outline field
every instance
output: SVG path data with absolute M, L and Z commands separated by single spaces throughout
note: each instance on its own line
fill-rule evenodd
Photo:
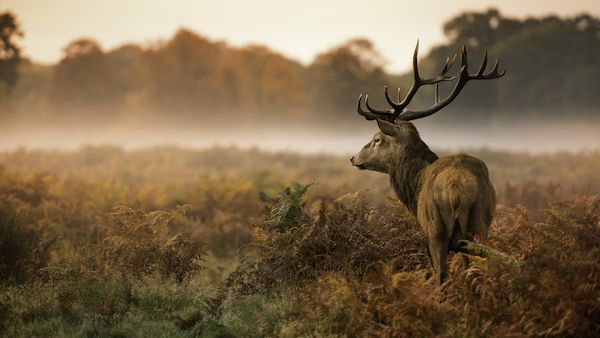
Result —
M 489 336 L 600 336 L 600 152 L 534 155 L 480 150 L 468 152 L 487 162 L 498 196 L 497 215 L 483 249 L 485 258 L 461 254 L 451 255 L 449 281 L 441 287 L 434 285 L 424 237 L 414 218 L 394 198 L 386 176 L 353 169 L 347 156 L 265 152 L 254 149 L 216 148 L 197 150 L 167 147 L 128 151 L 115 147 L 85 147 L 75 152 L 18 150 L 0 153 L 0 336 L 193 336 L 210 337 L 315 336 L 385 337 L 416 336 L 484 337 Z

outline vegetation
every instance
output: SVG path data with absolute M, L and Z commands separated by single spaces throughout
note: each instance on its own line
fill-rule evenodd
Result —
M 570 119 L 575 116 L 588 118 L 594 116 L 600 107 L 600 101 L 594 97 L 594 88 L 600 88 L 600 81 L 593 74 L 597 74 L 599 70 L 596 60 L 600 59 L 600 19 L 586 14 L 582 14 L 571 18 L 560 18 L 556 16 L 537 18 L 527 18 L 522 20 L 506 17 L 496 10 L 491 9 L 485 12 L 467 12 L 452 18 L 444 24 L 444 32 L 449 41 L 446 45 L 435 47 L 428 57 L 435 70 L 442 66 L 445 56 L 451 55 L 462 42 L 468 47 L 472 60 L 477 60 L 483 54 L 483 48 L 487 47 L 491 55 L 501 57 L 501 64 L 508 68 L 507 76 L 500 81 L 493 81 L 484 86 L 470 86 L 461 99 L 462 104 L 454 105 L 456 112 L 469 119 L 478 118 L 486 120 L 497 118 L 520 117 L 551 119 L 566 113 Z
M 150 336 L 259 337 L 270 336 L 385 337 L 600 336 L 600 152 L 533 155 L 482 150 L 469 152 L 487 163 L 498 197 L 497 214 L 485 243 L 465 242 L 468 253 L 451 254 L 448 281 L 439 287 L 434 280 L 424 235 L 413 216 L 395 199 L 385 175 L 354 170 L 346 157 L 323 154 L 313 155 L 217 147 L 204 150 L 163 147 L 131 151 L 111 146 L 86 146 L 76 151 L 26 150 L 0 152 L 0 336 Z M 41 66 L 22 58 L 16 39 L 22 35 L 16 15 L 0 12 L 0 123 L 14 127 L 52 124 L 139 126 L 197 122 L 227 131 L 260 123 L 319 122 L 330 126 L 355 109 L 353 98 L 361 91 L 377 92 L 385 84 L 392 86 L 409 82 L 412 74 L 389 75 L 375 46 L 366 39 L 353 39 L 321 53 L 307 66 L 261 46 L 233 47 L 182 28 L 170 40 L 146 46 L 127 45 L 108 51 L 91 39 L 81 38 L 68 44 L 58 65 Z M 443 26 L 448 42 L 421 56 L 423 75 L 431 74 L 464 42 L 477 60 L 485 45 L 509 67 L 504 80 L 469 89 L 445 117 L 484 122 L 506 118 L 591 117 L 599 108 L 600 19 L 589 16 L 512 19 L 491 11 L 459 14 Z M 417 105 L 431 102 L 431 94 L 414 98 Z
M 600 332 L 600 222 L 600 188 L 597 178 L 600 153 L 534 155 L 474 151 L 488 163 L 499 194 L 498 212 L 486 243 L 468 243 L 472 251 L 481 251 L 483 257 L 455 253 L 451 258 L 449 280 L 440 289 L 433 280 L 423 233 L 412 216 L 393 198 L 385 176 L 353 170 L 345 158 L 327 155 L 304 155 L 219 148 L 198 151 L 175 148 L 160 148 L 127 152 L 115 147 L 86 147 L 74 152 L 17 150 L 0 154 L 0 336 L 201 336 L 205 337 L 316 336 L 574 336 L 598 336 Z
M 76 40 L 65 46 L 62 60 L 54 66 L 40 66 L 28 61 L 21 62 L 18 73 L 20 81 L 11 93 L 12 108 L 1 113 L 0 118 L 8 119 L 9 112 L 27 122 L 40 119 L 61 125 L 66 122 L 89 121 L 117 124 L 126 121 L 185 123 L 192 121 L 210 125 L 216 120 L 230 124 L 263 121 L 287 122 L 291 118 L 312 122 L 331 123 L 355 110 L 355 100 L 361 92 L 381 93 L 383 85 L 408 87 L 412 80 L 412 74 L 388 74 L 382 58 L 371 41 L 359 38 L 349 40 L 320 53 L 311 64 L 306 66 L 262 46 L 233 47 L 221 41 L 214 41 L 189 30 L 181 29 L 169 40 L 145 46 L 130 44 L 106 51 L 96 41 L 86 38 Z M 486 122 L 565 117 L 592 118 L 600 108 L 599 89 L 600 19 L 587 15 L 565 18 L 549 17 L 517 19 L 504 16 L 496 10 L 461 13 L 449 19 L 443 27 L 448 42 L 420 54 L 423 77 L 437 73 L 446 57 L 456 53 L 460 44 L 466 45 L 472 60 L 480 60 L 485 47 L 489 48 L 490 58 L 501 57 L 501 69 L 508 68 L 508 73 L 502 80 L 467 87 L 464 96 L 451 107 L 452 113 L 444 114 L 446 121 L 477 121 Z M 8 27 L 0 49 L 1 84 L 15 85 L 18 51 L 10 39 L 20 34 L 13 15 L 5 13 L 0 22 Z M 432 90 L 416 97 L 415 105 L 430 105 L 433 97 Z M 384 104 L 383 95 L 370 95 L 373 105 Z
M 4 104 L 9 93 L 15 86 L 17 82 L 18 72 L 18 66 L 21 61 L 21 54 L 20 47 L 15 43 L 14 39 L 23 36 L 20 26 L 14 14 L 9 12 L 0 13 L 0 108 L 3 108 Z

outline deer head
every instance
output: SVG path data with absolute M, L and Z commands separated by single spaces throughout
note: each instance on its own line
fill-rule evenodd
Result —
M 497 59 L 491 70 L 486 73 L 487 61 L 487 50 L 485 51 L 483 59 L 476 73 L 469 74 L 466 48 L 463 45 L 459 52 L 460 58 L 460 65 L 457 73 L 450 75 L 448 73 L 455 63 L 457 58 L 456 54 L 451 58 L 447 58 L 442 69 L 437 76 L 430 78 L 422 78 L 419 72 L 417 59 L 419 46 L 418 41 L 413 56 L 413 69 L 414 81 L 408 93 L 402 98 L 400 89 L 398 89 L 398 98 L 396 102 L 390 98 L 387 87 L 384 87 L 384 95 L 391 108 L 387 110 L 374 109 L 369 103 L 368 95 L 365 96 L 365 104 L 367 111 L 362 109 L 362 93 L 359 97 L 357 105 L 357 112 L 368 120 L 376 120 L 380 129 L 369 143 L 351 159 L 352 164 L 360 169 L 372 170 L 387 173 L 397 169 L 397 160 L 412 157 L 420 158 L 425 161 L 433 161 L 436 157 L 422 140 L 413 124 L 409 121 L 428 116 L 437 112 L 452 102 L 470 80 L 487 80 L 501 77 L 506 73 L 498 71 L 499 60 Z M 419 111 L 406 109 L 420 88 L 428 85 L 435 85 L 434 98 L 434 104 L 431 108 Z M 449 95 L 440 101 L 438 93 L 439 83 L 455 81 L 455 85 Z
M 356 155 L 351 158 L 352 164 L 362 170 L 370 170 L 385 173 L 389 173 L 394 170 L 395 163 L 389 159 L 398 159 L 403 157 L 413 149 L 427 148 L 420 138 L 417 130 L 412 123 L 408 122 L 400 121 L 395 124 L 377 118 L 377 121 L 380 131 L 375 134 L 370 142 L 365 145 Z

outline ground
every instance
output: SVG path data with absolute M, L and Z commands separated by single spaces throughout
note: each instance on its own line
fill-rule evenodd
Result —
M 167 147 L 134 151 L 111 147 L 86 147 L 74 152 L 20 150 L 0 153 L 0 331 L 3 336 L 198 336 L 210 337 L 315 336 L 441 336 L 464 337 L 499 336 L 600 336 L 600 206 L 599 153 L 533 155 L 484 151 L 470 152 L 487 162 L 500 200 L 488 241 L 478 248 L 486 258 L 462 254 L 451 255 L 449 280 L 440 288 L 433 283 L 424 236 L 412 216 L 394 199 L 386 176 L 354 170 L 345 156 L 307 155 L 221 148 L 194 150 Z

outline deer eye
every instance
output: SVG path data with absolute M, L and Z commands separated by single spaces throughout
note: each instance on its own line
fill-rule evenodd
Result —
M 373 142 L 374 145 L 379 145 L 377 144 L 381 143 L 381 139 L 377 138 L 379 139 L 375 139 Z

